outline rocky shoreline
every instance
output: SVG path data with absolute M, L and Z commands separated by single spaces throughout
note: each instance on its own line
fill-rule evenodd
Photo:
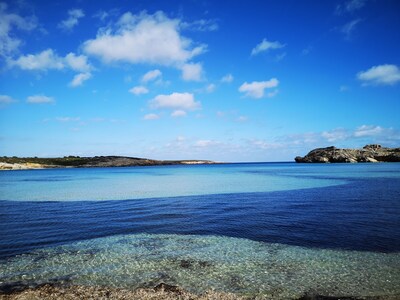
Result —
M 60 168 L 83 168 L 106 167 L 122 167 L 145 166 L 174 165 L 213 164 L 217 163 L 215 162 L 207 160 L 156 160 L 143 158 L 116 156 L 100 156 L 90 157 L 68 156 L 60 158 L 49 158 L 27 157 L 20 158 L 18 157 L 0 157 L 0 170 L 12 170 L 35 169 Z
M 0 291 L 0 300 L 54 300 L 63 299 L 67 300 L 84 299 L 92 300 L 96 299 L 125 300 L 129 299 L 146 300 L 239 300 L 262 299 L 275 299 L 273 298 L 258 298 L 242 296 L 232 293 L 220 292 L 211 290 L 199 295 L 184 290 L 176 286 L 161 283 L 153 288 L 144 288 L 133 290 L 122 289 L 99 286 L 81 286 L 79 285 L 65 286 L 54 284 L 46 284 L 35 287 L 24 288 L 20 289 L 12 289 L 8 291 Z M 310 293 L 293 300 L 338 300 L 342 299 L 351 300 L 394 300 L 399 299 L 400 295 L 373 296 L 357 297 L 347 296 L 341 297 L 318 295 Z
M 298 163 L 350 163 L 369 162 L 373 163 L 382 162 L 400 162 L 400 148 L 391 148 L 383 147 L 377 144 L 365 145 L 362 149 L 343 149 L 337 148 L 333 146 L 324 148 L 318 148 L 311 151 L 304 157 L 298 156 L 294 159 Z

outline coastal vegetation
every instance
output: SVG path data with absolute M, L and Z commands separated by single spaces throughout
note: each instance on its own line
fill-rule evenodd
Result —
M 4 156 L 0 158 L 0 169 L 4 170 L 27 169 L 54 168 L 65 168 L 110 167 L 121 167 L 144 166 L 169 165 L 203 164 L 213 164 L 214 162 L 206 160 L 158 160 L 143 158 L 116 156 L 99 156 L 91 157 L 69 156 L 50 158 L 26 157 L 15 157 L 17 156 L 10 157 Z

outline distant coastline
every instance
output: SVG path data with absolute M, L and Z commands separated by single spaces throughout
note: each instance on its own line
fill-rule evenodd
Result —
M 298 156 L 294 159 L 298 163 L 359 163 L 368 162 L 372 163 L 383 162 L 400 162 L 400 148 L 391 148 L 383 147 L 378 144 L 371 144 L 365 146 L 361 149 L 343 149 L 337 148 L 333 146 L 324 148 L 318 148 L 311 151 L 304 157 Z
M 54 158 L 22 157 L 17 157 L 0 157 L 0 170 L 15 170 L 38 169 L 61 168 L 84 168 L 107 167 L 122 167 L 145 166 L 176 165 L 212 164 L 216 164 L 217 162 L 206 160 L 156 160 L 144 158 L 117 156 L 99 156 L 91 157 L 69 156 Z

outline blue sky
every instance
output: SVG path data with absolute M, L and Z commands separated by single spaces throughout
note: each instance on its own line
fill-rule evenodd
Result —
M 395 0 L 293 1 L 230 1 L 229 5 L 223 1 L 80 1 L 6 1 L 0 3 L 0 155 L 14 156 L 119 155 L 166 159 L 209 159 L 221 161 L 291 161 L 297 155 L 304 155 L 313 148 L 334 145 L 340 147 L 361 147 L 368 143 L 377 143 L 392 147 L 400 147 L 400 2 Z

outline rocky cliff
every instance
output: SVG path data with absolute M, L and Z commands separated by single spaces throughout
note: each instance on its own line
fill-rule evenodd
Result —
M 318 148 L 311 151 L 304 157 L 297 156 L 295 159 L 296 162 L 301 163 L 345 163 L 368 162 L 400 162 L 400 148 L 387 148 L 377 144 L 370 145 L 366 145 L 361 149 L 343 149 L 337 148 L 333 146 L 325 148 Z

